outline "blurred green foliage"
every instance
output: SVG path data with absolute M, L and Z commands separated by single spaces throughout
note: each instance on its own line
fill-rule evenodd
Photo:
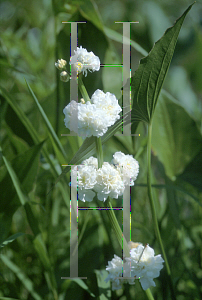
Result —
M 153 45 L 184 11 L 191 3 L 187 1 L 126 1 L 122 0 L 108 1 L 100 0 L 88 1 L 16 1 L 0 1 L 0 62 L 1 110 L 1 139 L 0 196 L 0 243 L 2 247 L 0 257 L 0 299 L 84 299 L 99 298 L 103 289 L 106 299 L 147 299 L 137 282 L 136 286 L 125 285 L 122 289 L 111 294 L 103 280 L 104 273 L 98 271 L 104 269 L 115 253 L 121 257 L 121 251 L 105 213 L 100 211 L 79 211 L 78 233 L 81 238 L 79 246 L 79 276 L 88 277 L 85 281 L 78 280 L 70 281 L 60 279 L 64 276 L 69 277 L 70 232 L 69 219 L 69 173 L 54 186 L 57 178 L 62 172 L 61 164 L 68 164 L 83 142 L 80 137 L 61 137 L 61 134 L 69 132 L 64 125 L 62 109 L 69 103 L 69 83 L 59 82 L 59 73 L 54 64 L 59 57 L 69 61 L 70 51 L 70 26 L 61 21 L 88 21 L 78 25 L 78 44 L 100 57 L 101 63 L 119 64 L 122 60 L 122 24 L 115 24 L 115 21 L 140 21 L 131 25 L 131 63 L 132 75 L 137 68 L 140 59 L 150 51 Z M 187 16 L 180 33 L 173 59 L 154 113 L 152 144 L 152 175 L 153 191 L 162 238 L 171 269 L 177 300 L 198 300 L 202 298 L 201 280 L 202 276 L 202 180 L 202 87 L 202 57 L 202 3 L 198 0 Z M 121 151 L 127 154 L 132 154 L 140 162 L 140 171 L 135 187 L 131 189 L 132 223 L 132 241 L 148 243 L 155 249 L 156 254 L 161 252 L 155 237 L 146 187 L 146 154 L 147 128 L 144 123 L 140 123 L 136 131 L 141 137 L 111 137 L 103 146 L 105 161 L 110 161 L 115 151 Z M 122 82 L 121 68 L 101 68 L 100 72 L 90 73 L 83 79 L 90 97 L 97 88 L 114 93 L 120 99 Z M 151 291 L 155 299 L 171 299 L 164 268 Z M 38 100 L 34 102 L 24 79 L 26 79 Z M 122 206 L 122 199 L 113 202 L 113 206 Z M 115 212 L 121 225 L 122 219 L 122 212 Z M 47 116 L 48 123 L 40 112 L 39 104 Z M 52 126 L 59 141 L 51 133 Z M 95 206 L 93 202 L 81 206 Z M 18 188 L 16 193 L 15 183 Z

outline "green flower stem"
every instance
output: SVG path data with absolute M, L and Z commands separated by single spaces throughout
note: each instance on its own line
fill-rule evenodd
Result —
M 83 97 L 85 102 L 90 101 L 91 103 L 89 96 L 82 80 L 82 78 L 81 73 L 78 77 L 78 83 L 79 89 L 81 93 L 82 97 Z
M 118 241 L 120 245 L 123 250 L 123 252 L 126 257 L 130 257 L 130 251 L 126 240 L 120 227 L 116 217 L 110 201 L 112 200 L 109 196 L 109 200 L 108 205 L 106 203 L 106 207 L 110 207 L 112 209 L 108 210 L 107 209 L 107 213 L 113 229 L 117 238 Z
M 111 199 L 109 196 L 109 204 L 107 205 L 105 201 L 105 207 L 109 207 L 111 208 L 110 210 L 106 210 L 110 221 L 113 229 L 120 245 L 121 247 L 121 249 L 123 245 L 123 251 L 125 255 L 129 257 L 130 255 L 129 246 L 128 248 L 127 242 L 125 238 L 119 225 L 113 209 L 110 201 Z M 98 161 L 98 168 L 101 168 L 103 163 L 103 159 L 102 142 L 101 137 L 97 138 L 98 137 L 95 137 L 96 149 Z
M 147 152 L 147 181 L 148 195 L 150 203 L 151 209 L 154 225 L 156 236 L 161 248 L 162 253 L 165 261 L 166 270 L 168 275 L 169 281 L 172 297 L 172 299 L 176 299 L 174 293 L 174 291 L 171 277 L 171 273 L 170 269 L 166 255 L 162 241 L 158 224 L 158 221 L 155 206 L 152 194 L 151 183 L 151 147 L 152 127 L 152 123 L 151 121 L 148 125 L 148 133 Z
M 95 138 L 96 150 L 97 154 L 98 164 L 98 168 L 101 168 L 103 163 L 103 155 L 102 146 L 102 142 L 101 137 L 97 138 L 96 136 Z
M 148 299 L 150 300 L 154 300 L 153 296 L 150 289 L 148 288 L 149 289 L 145 290 L 145 292 L 147 296 Z

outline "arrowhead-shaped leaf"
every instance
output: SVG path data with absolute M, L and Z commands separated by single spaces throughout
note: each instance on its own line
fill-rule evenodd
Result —
M 137 120 L 141 120 L 147 123 L 151 121 L 156 105 L 161 89 L 169 67 L 175 48 L 179 33 L 184 20 L 187 14 L 191 8 L 194 3 L 190 5 L 180 18 L 178 18 L 173 26 L 167 29 L 161 39 L 158 40 L 154 45 L 148 56 L 140 60 L 140 64 L 133 77 L 132 78 L 132 82 L 131 89 L 132 93 L 133 109 L 133 114 Z

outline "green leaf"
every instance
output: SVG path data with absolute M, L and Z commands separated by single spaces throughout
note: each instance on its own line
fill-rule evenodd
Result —
M 0 300 L 21 300 L 19 299 L 14 298 L 16 299 L 13 298 L 3 297 L 2 297 L 0 295 Z
M 11 206 L 10 209 L 4 210 L 4 212 L 2 213 L 0 213 L 0 243 L 2 243 L 6 238 L 9 234 L 12 221 L 12 219 L 13 215 L 16 210 L 16 206 Z
M 4 59 L 0 59 L 0 64 L 1 66 L 6 68 L 7 70 L 8 68 L 16 72 L 22 73 L 25 74 L 25 72 L 20 70 L 21 69 L 19 69 L 15 67 L 10 63 Z
M 184 193 L 192 198 L 196 203 L 202 207 L 202 202 L 201 204 L 199 199 L 200 198 L 198 198 L 181 186 L 180 180 L 178 180 L 174 183 L 176 184 L 165 184 L 167 185 L 161 184 L 152 184 L 152 187 L 159 189 L 165 189 L 163 188 L 170 189 L 177 191 L 182 191 L 180 192 Z M 147 186 L 147 184 L 136 184 L 136 186 L 148 187 Z M 182 177 L 184 173 L 183 174 L 178 177 L 180 178 Z M 201 168 L 202 164 L 201 165 L 200 163 L 199 168 Z M 201 185 L 201 180 L 200 182 L 200 187 Z M 195 175 L 197 176 L 200 174 Z M 200 178 L 199 179 L 200 181 Z
M 17 156 L 11 161 L 11 165 L 14 171 L 17 175 L 19 181 L 24 192 L 28 194 L 32 189 L 38 170 L 39 164 L 39 156 L 44 143 L 45 142 L 41 142 L 41 143 L 33 147 L 21 154 Z M 9 203 L 11 203 L 11 201 L 15 195 L 15 189 L 13 188 L 13 184 L 9 174 L 7 174 L 2 180 L 0 183 L 1 194 L 2 196 L 1 207 L 3 211 L 8 205 L 8 200 L 9 198 Z
M 30 226 L 33 231 L 35 235 L 39 233 L 38 225 L 36 220 L 34 216 L 30 206 L 28 202 L 29 200 L 26 194 L 22 191 L 20 182 L 16 174 L 10 164 L 4 156 L 3 155 L 3 159 L 4 161 L 10 176 L 11 176 L 12 181 L 18 196 L 21 203 L 24 207 L 26 212 L 27 218 L 29 222 Z
M 46 248 L 46 247 L 42 238 L 41 234 L 38 234 L 35 238 L 33 242 L 34 242 L 34 245 L 37 252 L 40 258 L 40 259 L 44 266 L 46 270 L 50 271 L 51 269 L 51 264 L 49 260 L 48 255 Z
M 78 278 L 79 279 L 72 279 L 72 281 L 76 282 L 79 286 L 85 290 L 93 297 L 95 297 L 95 296 L 90 290 L 83 280 L 82 280 Z
M 7 92 L 4 88 L 0 86 L 0 93 L 6 100 L 18 116 L 26 128 L 33 140 L 35 144 L 39 144 L 40 142 L 37 131 L 35 129 L 25 114 L 15 100 L 10 98 L 9 94 Z M 58 173 L 53 164 L 51 159 L 50 159 L 48 151 L 45 149 L 44 148 L 42 152 L 48 163 L 50 164 L 52 172 L 54 177 L 57 178 L 58 174 Z
M 1 242 L 0 248 L 2 248 L 6 246 L 8 244 L 12 242 L 17 238 L 25 234 L 20 232 L 18 233 L 17 233 L 13 235 L 8 238 L 2 243 Z
M 35 237 L 36 236 L 40 233 L 40 231 L 38 225 L 37 219 L 36 218 L 29 203 L 27 202 L 24 206 L 24 208 L 26 212 L 27 219 L 31 229 Z
M 98 9 L 97 5 L 94 1 L 90 0 L 86 0 L 85 2 L 81 2 L 79 5 L 79 10 L 82 16 L 86 19 L 93 23 L 99 30 L 103 31 L 103 23 L 101 19 L 101 16 Z
M 48 128 L 49 133 L 51 136 L 53 141 L 58 148 L 61 152 L 62 153 L 64 158 L 66 159 L 66 154 L 63 147 L 60 142 L 54 130 L 45 113 L 39 102 L 31 88 L 27 81 L 25 80 L 28 87 L 30 93 L 34 100 L 43 119 L 45 123 L 47 128 Z
M 21 121 L 28 131 L 30 135 L 35 143 L 39 143 L 41 141 L 39 141 L 37 132 L 25 114 L 17 103 L 12 97 L 12 100 L 8 92 L 1 86 L 0 87 L 0 93 L 5 99 L 11 107 L 15 112 Z
M 21 189 L 21 186 L 18 178 L 10 163 L 7 160 L 5 156 L 3 156 L 3 159 L 9 174 L 11 178 L 16 191 L 20 201 L 23 206 L 27 201 L 28 200 L 26 195 L 25 195 Z
M 35 238 L 33 242 L 37 253 L 44 267 L 47 272 L 45 272 L 45 275 L 48 286 L 49 286 L 53 293 L 56 293 L 57 288 L 57 284 L 55 278 L 55 276 L 53 270 L 45 244 L 41 233 L 39 233 Z
M 97 282 L 99 290 L 99 298 L 100 300 L 104 300 L 111 299 L 111 288 L 110 281 L 106 282 L 105 281 L 108 275 L 108 272 L 105 270 L 95 270 L 96 275 L 97 279 Z
M 202 143 L 200 134 L 195 123 L 187 113 L 181 105 L 168 98 L 166 94 L 161 94 L 158 104 L 156 108 L 155 116 L 153 121 L 152 140 L 152 148 L 159 159 L 163 163 L 165 170 L 166 175 L 172 180 L 175 180 L 177 175 L 179 175 L 183 172 L 185 168 L 202 148 Z
M 39 295 L 34 289 L 34 285 L 32 281 L 28 278 L 20 268 L 15 264 L 6 256 L 2 254 L 1 255 L 0 257 L 3 262 L 9 269 L 15 273 L 15 274 L 25 287 L 30 293 L 32 295 L 33 299 L 38 300 L 42 300 L 42 299 Z
M 202 162 L 202 151 L 200 151 L 194 158 L 186 167 L 184 171 L 179 177 L 181 179 L 191 184 L 201 191 L 202 191 L 202 182 L 201 178 Z M 201 203 L 200 205 L 202 205 Z
M 161 39 L 157 41 L 152 49 L 148 55 L 144 58 L 140 60 L 140 64 L 133 77 L 132 78 L 132 83 L 131 87 L 133 104 L 133 113 L 136 119 L 149 123 L 152 118 L 157 102 L 161 89 L 169 67 L 175 48 L 180 30 L 184 20 L 187 14 L 191 8 L 193 4 L 188 7 L 188 8 L 183 14 L 180 18 L 178 18 L 173 26 L 167 29 Z
M 177 194 L 175 190 L 173 189 L 168 188 L 166 189 L 168 205 L 170 213 L 173 219 L 175 226 L 177 229 L 181 229 L 181 224 L 179 216 L 179 208 L 177 200 Z M 165 175 L 165 181 L 168 185 L 172 183 Z
M 43 146 L 43 142 L 31 148 L 13 159 L 10 164 L 18 179 L 20 186 L 19 188 L 22 189 L 22 193 L 24 193 L 25 198 L 28 193 L 32 190 L 33 186 L 37 173 L 39 164 L 38 164 L 40 152 Z M 16 195 L 16 190 L 11 177 L 7 171 L 0 183 L 1 197 L 0 232 L 0 244 L 8 236 L 10 229 L 12 217 L 15 212 L 22 203 L 22 202 L 18 200 L 18 195 Z M 32 213 L 28 203 L 23 207 L 25 207 L 28 220 L 33 232 L 38 233 L 37 228 L 38 228 L 37 223 L 33 221 Z M 4 168 L 6 172 L 6 167 L 5 165 L 0 168 L 0 172 L 3 173 Z
M 21 138 L 14 134 L 13 132 L 7 124 L 5 124 L 6 132 L 12 145 L 15 149 L 17 153 L 20 153 L 25 151 L 29 148 L 27 143 Z

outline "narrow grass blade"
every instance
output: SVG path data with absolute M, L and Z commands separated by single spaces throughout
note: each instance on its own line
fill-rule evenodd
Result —
M 30 93 L 34 100 L 43 119 L 49 132 L 51 136 L 53 141 L 58 148 L 61 152 L 66 160 L 67 157 L 65 151 L 56 134 L 54 130 L 45 113 L 39 102 L 31 88 L 27 81 L 25 80 Z
M 7 92 L 4 88 L 0 86 L 0 93 L 6 100 L 18 116 L 23 124 L 25 126 L 33 140 L 35 144 L 39 144 L 40 142 L 37 131 L 35 129 L 25 114 L 15 100 L 10 98 L 9 94 Z M 57 178 L 58 174 L 57 170 L 55 168 L 51 159 L 50 159 L 48 151 L 44 148 L 43 148 L 42 152 L 48 163 L 50 164 L 52 172 L 54 177 Z
M 5 156 L 2 156 L 7 169 L 11 178 L 16 191 L 20 201 L 23 206 L 28 200 L 27 197 L 23 192 L 21 189 L 21 186 L 18 178 L 11 165 L 7 160 Z
M 83 280 L 79 279 L 72 279 L 72 281 L 76 282 L 79 286 L 88 292 L 91 296 L 91 297 L 95 297 L 95 295 L 91 292 L 89 288 L 85 283 Z
M 33 282 L 29 279 L 19 267 L 15 264 L 6 256 L 2 254 L 1 255 L 0 257 L 3 262 L 9 269 L 15 273 L 15 274 L 25 287 L 30 293 L 32 295 L 33 299 L 38 300 L 42 300 L 42 299 L 38 293 L 34 290 L 34 286 Z
M 12 242 L 19 237 L 25 234 L 20 232 L 18 233 L 17 233 L 13 235 L 12 235 L 3 242 L 2 243 L 0 246 L 0 248 L 2 248 L 6 246 L 8 244 Z
M 6 297 L 1 297 L 0 295 L 0 300 L 21 300 L 19 299 Z

